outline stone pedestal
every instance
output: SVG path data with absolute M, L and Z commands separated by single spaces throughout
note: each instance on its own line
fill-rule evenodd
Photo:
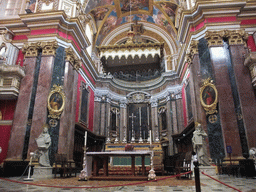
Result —
M 49 179 L 53 178 L 52 169 L 54 168 L 50 167 L 43 167 L 35 166 L 34 169 L 32 178 L 35 179 Z
M 199 166 L 199 169 L 200 173 L 203 172 L 208 175 L 212 176 L 216 176 L 216 171 L 217 167 L 215 166 Z M 200 177 L 202 177 L 206 175 L 200 174 Z

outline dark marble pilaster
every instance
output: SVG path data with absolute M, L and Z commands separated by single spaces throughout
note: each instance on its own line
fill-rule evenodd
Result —
M 54 60 L 54 56 L 42 56 L 41 60 L 41 64 L 39 74 L 38 80 L 37 89 L 35 100 L 34 110 L 33 114 L 31 130 L 29 143 L 28 154 L 31 152 L 35 151 L 37 149 L 37 145 L 35 139 L 36 138 L 41 134 L 42 130 L 43 124 L 45 124 L 47 119 L 47 106 L 48 96 L 50 91 L 51 85 L 52 75 Z
M 22 160 L 22 154 L 24 143 L 24 139 L 27 125 L 28 117 L 29 108 L 33 85 L 35 70 L 37 58 L 35 57 L 27 57 L 24 62 L 25 70 L 25 77 L 21 80 L 20 89 L 19 95 L 14 115 L 12 128 L 10 137 L 8 150 L 7 155 L 7 161 L 10 160 Z
M 101 120 L 100 122 L 101 116 L 101 110 L 100 112 L 101 108 L 100 107 L 101 103 L 99 102 L 100 98 L 100 97 L 95 96 L 94 101 L 94 121 L 93 126 L 94 124 L 94 128 L 93 132 L 96 134 L 99 134 L 100 132 L 100 126 Z

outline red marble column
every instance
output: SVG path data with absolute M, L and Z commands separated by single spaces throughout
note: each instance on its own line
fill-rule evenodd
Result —
M 224 142 L 225 146 L 228 145 L 232 146 L 233 156 L 242 156 L 241 145 L 240 140 L 239 131 L 236 119 L 235 108 L 232 93 L 228 70 L 226 62 L 227 62 L 227 55 L 224 54 L 224 48 L 222 47 L 210 47 L 211 58 L 213 67 L 215 73 L 216 87 L 218 91 L 219 105 L 219 111 L 222 129 L 223 131 Z
M 24 62 L 25 70 L 25 77 L 21 80 L 20 89 L 19 95 L 14 115 L 13 122 L 9 144 L 6 161 L 13 160 L 22 160 L 22 155 L 26 130 L 27 125 L 29 109 L 30 103 L 33 84 L 35 71 L 37 57 L 26 57 Z
M 63 153 L 68 154 L 69 158 L 73 159 L 73 150 L 69 147 L 72 145 L 73 147 L 74 139 L 75 119 L 71 119 L 76 117 L 70 112 L 75 109 L 73 108 L 74 104 L 73 92 L 76 91 L 76 86 L 74 86 L 74 75 L 76 72 L 73 68 L 73 66 L 67 60 L 65 68 L 64 81 L 63 89 L 66 97 L 65 103 L 65 107 L 60 119 L 59 139 L 58 146 L 58 153 Z
M 35 139 L 36 138 L 41 134 L 43 130 L 42 128 L 45 123 L 46 123 L 47 117 L 47 110 L 48 98 L 51 86 L 51 84 L 54 62 L 54 56 L 42 56 L 41 60 L 41 64 L 39 74 L 37 88 L 35 100 L 34 110 L 33 114 L 32 123 L 30 134 L 29 146 L 28 150 L 28 154 L 31 152 L 35 151 L 37 149 L 37 145 Z
M 239 95 L 241 108 L 242 110 L 242 116 L 246 132 L 249 149 L 256 146 L 256 141 L 255 139 L 256 131 L 255 127 L 256 123 L 256 101 L 253 88 L 252 86 L 249 69 L 243 64 L 244 62 L 244 56 L 245 50 L 244 45 L 230 45 L 230 49 L 233 67 L 236 79 L 237 87 Z

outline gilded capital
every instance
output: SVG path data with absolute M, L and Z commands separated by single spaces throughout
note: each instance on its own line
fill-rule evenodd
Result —
M 198 54 L 198 45 L 199 41 L 197 40 L 192 40 L 190 44 L 190 48 L 189 46 L 186 56 L 186 62 L 190 64 L 192 63 L 193 58 L 195 54 Z
M 205 35 L 206 40 L 208 41 L 208 45 L 209 47 L 214 46 L 223 46 L 223 38 L 225 35 L 226 31 L 222 30 L 223 31 L 207 31 Z
M 23 53 L 25 57 L 34 57 L 38 56 L 38 51 L 41 47 L 40 44 L 42 43 L 38 42 L 36 43 L 25 43 L 22 49 L 22 53 Z
M 67 48 L 65 49 L 66 55 L 65 59 L 73 66 L 75 70 L 79 70 L 79 69 L 81 66 L 81 62 L 80 60 L 76 55 L 74 51 L 70 46 L 69 48 Z
M 228 37 L 229 45 L 233 45 L 242 44 L 246 45 L 246 41 L 248 38 L 248 34 L 243 30 L 234 30 L 232 31 L 226 31 L 226 32 L 225 36 Z
M 47 56 L 51 55 L 55 56 L 56 52 L 56 50 L 58 47 L 58 43 L 56 40 L 52 42 L 46 42 L 42 43 L 42 55 L 47 55 Z

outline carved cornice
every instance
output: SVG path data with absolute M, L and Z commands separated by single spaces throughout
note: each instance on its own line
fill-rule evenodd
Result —
M 198 45 L 199 41 L 197 40 L 192 40 L 189 48 L 186 55 L 186 62 L 189 64 L 191 64 L 194 56 L 196 54 L 198 54 Z
M 209 47 L 214 46 L 223 46 L 223 38 L 225 35 L 225 31 L 223 30 L 221 31 L 207 31 L 205 35 L 206 40 L 208 41 L 208 45 Z
M 80 67 L 81 69 L 82 64 L 81 66 L 81 61 L 76 55 L 74 51 L 70 46 L 69 48 L 67 48 L 65 49 L 66 55 L 66 61 L 69 61 L 71 65 L 72 65 L 74 69 L 78 71 L 79 69 Z
M 43 42 L 29 43 L 25 43 L 23 49 L 22 47 L 22 51 L 26 58 L 27 57 L 36 57 L 38 54 L 38 50 L 41 49 L 42 49 L 42 55 L 54 55 L 55 57 L 56 48 L 57 50 L 58 45 L 57 41 L 52 41 L 54 42 Z

